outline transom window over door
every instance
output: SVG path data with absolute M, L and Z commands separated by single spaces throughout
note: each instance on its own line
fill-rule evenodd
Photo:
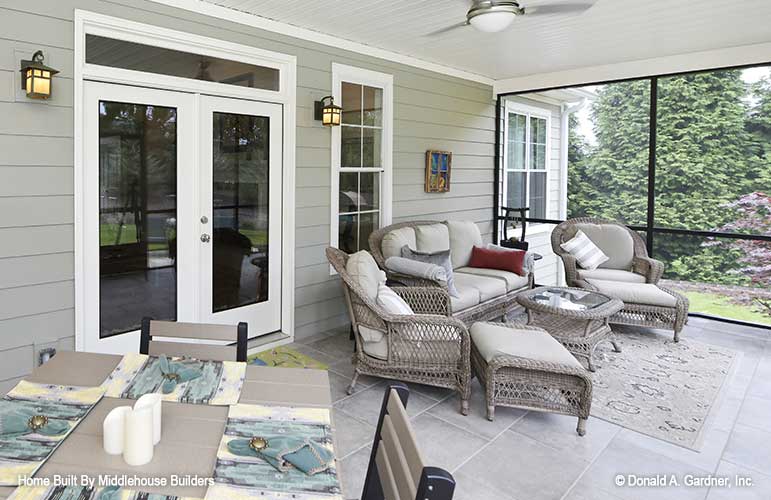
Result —
M 368 236 L 375 230 L 390 223 L 391 175 L 392 85 L 390 76 L 349 67 L 334 65 L 333 73 L 335 97 L 343 108 L 341 126 L 333 129 L 332 229 L 331 244 L 348 253 L 368 248 Z
M 504 182 L 504 201 L 506 206 L 514 208 L 530 207 L 529 216 L 533 218 L 547 218 L 547 203 L 549 152 L 549 138 L 550 120 L 548 111 L 516 106 L 507 106 L 506 120 L 504 166 L 505 171 Z

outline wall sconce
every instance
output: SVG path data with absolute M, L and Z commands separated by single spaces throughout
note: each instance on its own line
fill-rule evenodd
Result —
M 44 58 L 43 52 L 39 50 L 34 53 L 31 60 L 21 60 L 21 88 L 26 91 L 27 97 L 37 99 L 48 99 L 51 94 L 51 82 L 53 75 L 57 74 L 59 71 L 47 66 L 43 64 Z
M 342 108 L 334 104 L 334 98 L 331 96 L 325 96 L 320 100 L 315 102 L 315 120 L 322 121 L 322 125 L 330 127 L 341 125 L 341 116 Z M 328 100 L 330 102 L 324 102 Z

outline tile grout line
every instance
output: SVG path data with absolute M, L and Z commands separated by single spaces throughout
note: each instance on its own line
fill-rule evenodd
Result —
M 502 436 L 514 425 L 525 417 L 529 412 L 529 410 L 516 419 L 508 426 L 482 446 L 479 450 L 471 455 L 457 466 L 450 472 L 455 473 L 457 471 L 485 449 L 488 447 L 495 441 Z

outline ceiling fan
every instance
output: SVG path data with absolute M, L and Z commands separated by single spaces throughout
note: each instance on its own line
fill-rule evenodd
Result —
M 529 17 L 536 15 L 563 14 L 577 14 L 585 11 L 592 7 L 592 3 L 557 3 L 537 6 L 527 9 L 514 0 L 474 0 L 466 15 L 466 21 L 443 28 L 428 34 L 427 36 L 439 35 L 469 25 L 482 32 L 493 33 L 502 31 L 509 27 L 517 16 L 527 15 Z

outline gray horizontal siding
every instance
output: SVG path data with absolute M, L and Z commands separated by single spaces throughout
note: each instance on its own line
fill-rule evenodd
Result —
M 73 11 L 82 9 L 294 55 L 298 58 L 297 118 L 296 307 L 296 335 L 301 338 L 347 322 L 338 279 L 330 275 L 323 249 L 329 244 L 330 218 L 330 132 L 313 120 L 313 102 L 331 91 L 331 63 L 338 62 L 394 75 L 394 193 L 393 218 L 465 218 L 477 221 L 488 239 L 491 232 L 493 134 L 495 129 L 492 90 L 489 86 L 365 56 L 144 1 L 122 0 L 62 0 L 54 2 L 3 1 L 0 11 L 0 116 L 0 203 L 0 365 L 5 367 L 0 373 L 0 390 L 31 370 L 36 351 L 48 345 L 70 350 L 74 344 L 73 234 Z M 26 100 L 18 88 L 18 61 L 41 47 L 45 52 L 47 63 L 61 71 L 55 79 L 52 99 L 44 103 Z M 453 151 L 452 192 L 429 195 L 423 192 L 425 151 L 432 148 Z M 13 356 L 19 364 L 5 364 Z

